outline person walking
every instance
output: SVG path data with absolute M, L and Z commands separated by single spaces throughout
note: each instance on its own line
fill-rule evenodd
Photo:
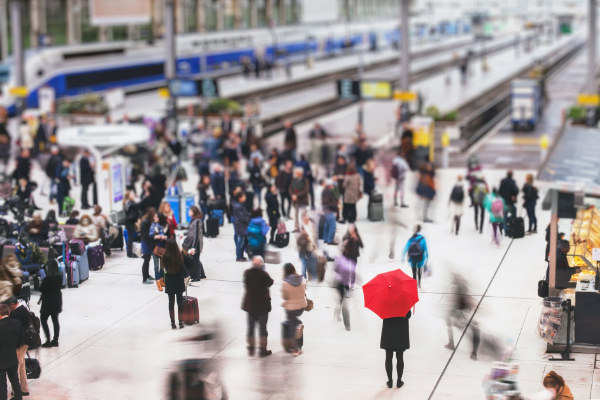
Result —
M 285 263 L 283 270 L 283 282 L 281 290 L 283 301 L 283 306 L 286 312 L 287 325 L 288 329 L 288 338 L 292 338 L 290 348 L 291 352 L 294 357 L 298 356 L 303 353 L 299 341 L 303 336 L 304 326 L 299 319 L 307 305 L 306 292 L 306 279 L 297 273 L 292 263 Z
M 150 206 L 142 218 L 140 224 L 141 248 L 143 261 L 142 266 L 142 284 L 152 284 L 155 279 L 160 279 L 160 274 L 158 260 L 154 261 L 154 274 L 155 278 L 150 277 L 149 270 L 150 259 L 156 257 L 153 254 L 153 250 L 155 246 L 154 238 L 151 235 L 151 227 L 154 221 L 156 210 Z
M 71 188 L 70 184 L 70 180 L 72 177 L 70 173 L 70 168 L 71 164 L 70 161 L 65 159 L 62 163 L 57 170 L 57 177 L 58 181 L 57 186 L 57 197 L 58 211 L 59 215 L 64 215 L 63 208 L 64 199 L 68 196 Z
M 175 231 L 178 227 L 178 225 L 173 211 L 170 204 L 166 201 L 162 201 L 159 208 L 159 213 L 162 213 L 166 217 L 168 224 L 168 231 L 167 233 L 169 237 L 174 237 Z
M 233 214 L 234 238 L 236 249 L 236 262 L 244 262 L 248 260 L 244 256 L 247 246 L 247 238 L 246 234 L 249 222 L 250 222 L 250 214 L 245 206 L 246 196 L 242 191 L 236 194 L 236 200 L 233 204 Z
M 284 156 L 289 160 L 296 161 L 297 141 L 297 135 L 295 129 L 290 121 L 286 120 L 284 123 L 284 147 L 286 155 Z
M 336 245 L 335 241 L 336 223 L 336 217 L 338 210 L 338 200 L 333 190 L 334 186 L 334 183 L 332 179 L 328 179 L 325 183 L 324 188 L 321 194 L 322 206 L 325 219 L 325 223 L 323 229 L 323 239 L 326 244 Z
M 503 198 L 506 206 L 506 209 L 503 216 L 504 224 L 504 229 L 506 232 L 506 223 L 508 216 L 516 217 L 516 206 L 517 196 L 519 192 L 519 189 L 513 177 L 513 172 L 509 170 L 506 175 L 506 177 L 501 180 L 498 190 L 499 195 Z
M 133 242 L 136 231 L 136 227 L 135 226 L 139 217 L 139 209 L 135 202 L 135 194 L 131 191 L 126 191 L 124 198 L 125 224 L 125 228 L 127 231 L 126 245 L 127 257 L 132 258 L 138 258 L 133 252 Z
M 342 219 L 351 223 L 355 222 L 357 217 L 356 204 L 362 196 L 361 187 L 361 179 L 354 164 L 350 164 L 346 170 L 346 174 L 343 183 L 343 204 Z
M 305 210 L 302 216 L 302 223 L 300 231 L 297 235 L 296 243 L 302 265 L 302 274 L 304 278 L 316 279 L 316 269 L 317 259 L 316 255 L 317 243 L 316 236 L 317 238 L 317 231 L 315 225 Z
M 265 180 L 262 174 L 260 161 L 258 157 L 254 157 L 256 158 L 251 159 L 251 165 L 249 165 L 248 170 L 250 176 L 249 179 L 250 183 L 252 186 L 255 198 L 259 199 L 258 200 L 258 207 L 261 207 L 262 201 L 261 193 L 262 189 L 265 185 Z
M 446 349 L 455 350 L 455 347 L 453 331 L 455 327 L 462 331 L 469 322 L 470 313 L 474 306 L 472 298 L 467 294 L 467 284 L 464 278 L 458 274 L 453 274 L 454 293 L 452 297 L 452 305 L 446 318 L 447 331 L 448 335 L 448 342 L 445 346 Z M 473 360 L 477 360 L 477 354 L 480 342 L 480 330 L 477 321 L 472 321 L 470 324 L 471 328 L 472 350 L 470 357 Z
M 503 199 L 499 194 L 497 189 L 493 188 L 491 193 L 487 195 L 484 202 L 484 206 L 486 210 L 490 213 L 490 222 L 492 226 L 493 234 L 493 239 L 496 245 L 500 246 L 500 237 L 502 234 L 503 217 L 506 206 Z
M 283 169 L 280 170 L 276 178 L 276 184 L 279 191 L 281 202 L 281 213 L 284 218 L 290 218 L 290 212 L 291 204 L 292 200 L 289 192 L 292 179 L 292 175 L 293 165 L 292 161 L 289 160 L 285 162 Z M 287 210 L 285 205 L 287 199 Z
M 537 219 L 535 210 L 538 197 L 539 199 L 538 190 L 533 184 L 534 178 L 532 174 L 527 174 L 526 178 L 526 182 L 523 187 L 524 206 L 527 212 L 529 223 L 529 228 L 527 233 L 531 234 L 533 233 L 537 233 Z
M 49 194 L 49 199 L 52 205 L 56 197 L 57 189 L 57 172 L 58 168 L 62 163 L 63 158 L 57 145 L 53 145 L 50 149 L 51 155 L 46 165 L 45 170 L 46 175 L 50 183 Z
M 414 229 L 414 233 L 407 242 L 403 251 L 402 260 L 405 260 L 408 255 L 408 261 L 411 267 L 413 279 L 417 280 L 419 289 L 421 286 L 422 270 L 428 260 L 428 248 L 424 236 L 420 233 L 421 229 L 421 225 L 416 225 Z
M 404 208 L 408 207 L 404 201 L 404 189 L 405 185 L 406 175 L 409 169 L 409 166 L 405 159 L 402 157 L 400 149 L 398 151 L 392 162 L 391 172 L 391 176 L 395 183 L 394 188 L 394 205 L 398 207 L 398 194 L 400 201 L 400 207 Z
M 411 310 L 403 317 L 396 317 L 383 319 L 381 335 L 380 348 L 385 350 L 386 353 L 385 368 L 388 380 L 386 384 L 388 388 L 392 388 L 393 384 L 393 356 L 395 352 L 397 361 L 396 368 L 398 377 L 396 387 L 400 388 L 405 384 L 402 380 L 404 367 L 404 362 L 403 353 L 410 348 L 409 319 L 411 316 Z
M 11 310 L 10 317 L 20 322 L 24 333 L 30 325 L 31 319 L 28 308 L 15 297 L 13 297 L 6 302 Z M 29 390 L 26 371 L 25 358 L 28 349 L 28 345 L 25 340 L 16 350 L 16 353 L 18 361 L 18 374 L 20 386 L 24 396 L 29 396 Z
M 165 286 L 163 270 L 164 270 L 163 261 L 156 253 L 155 249 L 158 247 L 162 248 L 166 248 L 167 244 L 167 240 L 169 237 L 168 233 L 169 229 L 169 224 L 165 215 L 161 213 L 154 214 L 154 220 L 150 226 L 149 236 L 154 242 L 154 246 L 152 249 L 152 257 L 154 260 L 154 279 L 158 290 L 162 292 Z M 156 271 L 156 269 L 157 264 L 160 270 Z
M 465 194 L 464 196 L 463 180 L 462 176 L 459 175 L 450 195 L 449 202 L 450 211 L 452 218 L 453 223 L 452 228 L 452 233 L 458 236 L 460 228 L 461 216 L 462 218 L 464 206 L 463 208 Z
M 189 211 L 189 216 L 191 219 L 187 233 L 182 245 L 185 264 L 190 266 L 188 267 L 192 283 L 206 278 L 205 272 L 201 261 L 200 260 L 200 255 L 203 249 L 203 238 L 202 217 L 202 213 L 197 206 L 192 206 Z
M 245 289 L 244 297 L 242 303 L 242 310 L 247 313 L 247 350 L 249 356 L 254 356 L 256 347 L 255 328 L 258 324 L 259 334 L 259 357 L 266 357 L 271 355 L 272 351 L 267 349 L 267 340 L 268 336 L 267 325 L 269 312 L 271 311 L 271 301 L 269 288 L 273 285 L 274 281 L 266 271 L 264 261 L 261 256 L 254 256 L 252 260 L 252 267 L 246 270 L 243 278 Z
M 6 123 L 3 116 L 0 116 L 0 161 L 3 167 L 2 172 L 6 174 L 11 152 L 11 145 L 12 139 L 6 128 Z
M 85 149 L 81 158 L 79 162 L 80 172 L 80 182 L 82 186 L 81 196 L 82 208 L 84 210 L 88 209 L 91 207 L 88 201 L 88 197 L 89 187 L 92 186 L 93 194 L 93 205 L 96 205 L 98 202 L 94 167 L 95 169 L 95 163 L 91 159 L 91 154 L 89 150 Z
M 270 185 L 268 190 L 265 196 L 265 200 L 267 205 L 267 213 L 269 221 L 270 231 L 270 235 L 269 244 L 274 244 L 274 240 L 278 225 L 281 215 L 279 211 L 279 204 L 277 196 L 277 189 L 276 185 Z
M 554 400 L 574 400 L 574 397 L 569 387 L 565 382 L 562 376 L 561 376 L 554 371 L 551 371 L 543 377 L 543 385 L 545 389 L 552 393 L 553 397 L 551 398 Z
M 291 182 L 289 191 L 291 196 L 292 204 L 294 208 L 294 224 L 295 228 L 294 232 L 298 232 L 300 224 L 300 211 L 305 209 L 309 204 L 309 194 L 310 184 L 308 180 L 304 175 L 304 170 L 300 167 L 295 167 L 293 170 L 293 175 L 294 177 Z
M 424 162 L 420 165 L 419 172 L 419 179 L 416 192 L 423 202 L 423 222 L 428 223 L 434 222 L 428 217 L 429 208 L 436 194 L 435 183 L 435 170 L 433 165 L 430 161 L 428 156 L 426 156 Z
M 185 285 L 185 270 L 183 267 L 183 256 L 176 242 L 175 238 L 169 238 L 166 243 L 166 251 L 162 259 L 161 267 L 164 273 L 165 292 L 168 296 L 169 315 L 171 322 L 171 328 L 176 330 L 174 306 L 176 299 L 178 308 L 179 328 L 183 329 L 185 324 L 181 321 L 183 310 L 183 294 L 186 290 Z
M 472 200 L 474 211 L 475 225 L 476 231 L 477 229 L 481 235 L 483 231 L 483 225 L 485 214 L 484 201 L 489 192 L 488 185 L 483 177 L 477 177 L 473 180 L 471 195 L 472 193 Z
M 8 305 L 0 303 L 0 400 L 7 400 L 7 390 L 6 377 L 10 382 L 13 393 L 13 400 L 22 400 L 23 393 L 19 382 L 17 349 L 22 347 L 24 342 L 24 331 L 20 322 L 14 319 L 9 317 L 10 309 Z
M 42 327 L 46 340 L 41 347 L 59 347 L 59 341 L 60 327 L 59 320 L 59 315 L 62 311 L 62 293 L 61 291 L 63 279 L 63 275 L 60 270 L 57 260 L 58 255 L 53 247 L 50 247 L 48 254 L 48 262 L 46 266 L 47 272 L 46 278 L 42 281 L 40 286 L 41 298 L 40 318 Z M 48 318 L 51 318 L 53 326 L 53 333 L 52 340 L 50 340 L 50 333 L 48 323 Z
M 246 231 L 248 243 L 248 248 L 252 256 L 259 256 L 264 257 L 266 239 L 266 235 L 269 231 L 269 227 L 262 216 L 262 209 L 256 208 L 250 215 L 251 218 Z

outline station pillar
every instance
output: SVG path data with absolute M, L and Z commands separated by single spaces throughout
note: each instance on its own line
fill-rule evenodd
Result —
M 198 0 L 197 7 L 197 31 L 200 32 L 204 32 L 206 29 L 206 9 L 205 11 L 206 4 L 205 0 Z
M 23 11 L 23 2 L 20 0 L 10 0 L 11 35 L 12 41 L 12 50 L 14 66 L 15 80 L 16 86 L 20 87 L 25 86 L 24 52 L 22 31 Z M 17 112 L 19 113 L 24 110 L 25 102 L 25 98 L 18 98 L 17 103 Z
M 408 92 L 410 88 L 410 80 L 409 76 L 410 72 L 410 32 L 409 17 L 411 0 L 401 0 L 400 10 L 401 28 L 401 47 L 400 62 L 401 66 L 400 87 L 401 91 Z M 410 117 L 409 107 L 408 103 L 404 102 L 401 105 L 401 122 L 409 121 Z
M 164 18 L 165 24 L 165 48 L 166 52 L 165 57 L 165 77 L 168 85 L 169 81 L 176 78 L 176 51 L 175 28 L 175 0 L 165 0 Z M 177 109 L 176 98 L 170 92 L 167 104 L 167 131 L 174 135 L 177 135 Z
M 257 0 L 250 0 L 250 28 L 256 28 L 258 24 L 258 7 Z
M 65 10 L 67 19 L 67 41 L 69 45 L 78 44 L 81 40 L 81 0 L 67 0 L 67 5 Z
M 588 21 L 588 64 L 587 79 L 588 87 L 593 88 L 594 93 L 596 92 L 595 83 L 596 59 L 597 40 L 596 37 L 597 32 L 596 31 L 597 17 L 596 0 L 589 0 Z
M 5 61 L 8 56 L 8 31 L 7 14 L 8 16 L 7 0 L 0 0 L 0 59 Z

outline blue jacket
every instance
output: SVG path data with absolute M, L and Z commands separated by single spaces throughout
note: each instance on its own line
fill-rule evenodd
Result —
M 153 240 L 156 235 L 167 236 L 168 236 L 168 225 L 165 227 L 161 226 L 158 222 L 153 222 L 150 228 L 149 235 Z M 166 241 L 162 240 L 155 240 L 155 245 L 157 245 L 164 248 L 165 242 Z
M 249 224 L 253 224 L 251 223 L 257 224 L 261 226 L 261 229 L 262 235 L 266 235 L 268 232 L 270 228 L 269 227 L 265 220 L 261 217 L 255 217 L 250 220 Z
M 416 263 L 415 267 L 420 268 L 424 266 L 427 262 L 428 258 L 428 250 L 426 241 L 424 237 L 419 233 L 412 236 L 407 242 L 404 248 L 402 256 L 402 260 L 406 259 L 407 254 L 410 246 L 414 241 L 419 240 L 423 251 L 423 259 Z

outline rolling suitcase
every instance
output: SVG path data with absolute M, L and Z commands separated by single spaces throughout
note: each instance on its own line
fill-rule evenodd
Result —
M 296 340 L 297 341 L 298 347 L 301 348 L 303 347 L 303 335 L 300 339 L 296 339 L 289 334 L 289 322 L 285 320 L 282 324 L 282 331 L 281 335 L 282 341 L 282 346 L 286 352 L 290 352 L 294 349 Z
M 506 226 L 506 236 L 514 239 L 518 238 L 522 238 L 525 236 L 524 221 L 523 217 L 514 217 L 510 216 L 512 217 L 507 217 Z
M 368 206 L 368 219 L 373 222 L 382 221 L 383 221 L 383 203 L 381 202 L 371 202 Z
M 93 271 L 101 269 L 104 265 L 105 261 L 104 254 L 102 246 L 97 246 L 95 247 L 89 247 L 87 250 L 87 255 L 89 267 Z
M 113 240 L 109 247 L 112 249 L 116 249 L 123 250 L 125 241 L 124 242 L 123 227 L 121 226 L 117 226 L 119 227 L 115 227 L 118 229 L 118 233 L 117 237 Z
M 77 255 L 81 255 L 85 253 L 85 249 L 86 249 L 85 243 L 81 240 L 77 239 L 71 239 L 69 242 L 69 247 L 70 253 L 77 256 Z
M 209 217 L 207 220 L 206 225 L 206 229 L 205 236 L 211 238 L 216 238 L 219 234 L 219 221 L 217 218 Z
M 215 209 L 210 212 L 209 220 L 211 218 L 218 220 L 217 221 L 219 226 L 223 226 L 224 224 L 224 211 L 221 209 Z
M 72 289 L 73 287 L 77 288 L 80 282 L 79 273 L 79 262 L 75 260 L 71 260 L 66 263 L 67 281 L 67 286 Z
M 191 324 L 199 323 L 199 312 L 198 301 L 196 297 L 187 296 L 187 290 L 186 294 L 183 298 L 183 315 L 179 317 L 180 321 L 188 325 L 193 325 Z
M 89 264 L 89 260 L 87 254 L 87 250 L 83 255 L 79 255 L 75 256 L 75 260 L 77 261 L 79 268 L 79 281 L 82 282 L 88 279 L 89 277 L 89 270 L 90 272 Z

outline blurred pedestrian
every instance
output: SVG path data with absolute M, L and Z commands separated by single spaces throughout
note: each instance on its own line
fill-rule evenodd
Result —
M 358 258 L 360 255 L 360 249 L 364 247 L 362 239 L 355 224 L 353 223 L 349 223 L 347 231 L 342 238 L 342 254 L 349 259 L 355 264 L 357 264 Z
M 91 158 L 91 154 L 89 150 L 85 149 L 79 163 L 79 170 L 80 182 L 82 187 L 81 196 L 81 201 L 82 203 L 81 208 L 84 210 L 89 209 L 91 206 L 88 201 L 88 197 L 89 187 L 92 186 L 93 196 L 93 205 L 98 204 L 94 167 L 95 169 L 95 162 Z
M 290 186 L 292 181 L 293 175 L 293 162 L 289 160 L 285 162 L 283 169 L 282 167 L 277 176 L 276 182 L 280 197 L 281 201 L 281 213 L 284 218 L 290 218 L 290 212 L 292 200 L 290 194 Z M 287 209 L 286 206 L 286 200 L 287 202 Z
M 188 230 L 182 244 L 185 265 L 188 267 L 188 271 L 192 282 L 196 282 L 202 279 L 206 279 L 205 272 L 201 261 L 200 260 L 200 255 L 203 249 L 203 234 L 202 213 L 197 206 L 192 206 L 189 211 L 190 222 Z
M 289 191 L 294 209 L 294 220 L 295 232 L 299 232 L 300 218 L 300 211 L 305 209 L 309 204 L 309 200 L 310 184 L 308 179 L 304 175 L 304 170 L 300 167 L 295 167 L 293 170 L 293 178 L 290 184 Z
M 533 185 L 534 178 L 532 174 L 527 174 L 526 178 L 526 182 L 523 187 L 524 206 L 527 212 L 529 223 L 528 234 L 537 233 L 537 219 L 535 210 L 537 201 L 539 197 L 538 193 L 538 189 Z
M 279 205 L 277 195 L 277 187 L 274 185 L 270 185 L 268 190 L 265 196 L 265 200 L 267 205 L 267 213 L 269 222 L 270 230 L 270 235 L 269 244 L 274 244 L 274 240 L 278 225 L 281 215 L 279 211 Z
M 291 338 L 292 344 L 290 347 L 292 354 L 295 357 L 303 353 L 299 341 L 303 336 L 304 326 L 299 319 L 307 305 L 306 292 L 306 280 L 302 276 L 297 274 L 294 266 L 290 263 L 285 263 L 283 270 L 282 297 L 284 301 L 283 306 L 286 312 L 288 331 L 288 338 Z
M 249 251 L 252 256 L 259 256 L 264 257 L 266 239 L 266 235 L 269 231 L 269 227 L 262 216 L 262 209 L 258 208 L 251 212 L 250 217 L 251 218 L 246 231 Z
M 369 159 L 365 164 L 363 170 L 362 177 L 363 175 L 363 193 L 368 196 L 368 203 L 371 204 L 371 197 L 375 189 L 376 182 L 377 178 L 375 176 L 375 163 L 374 159 Z
M 30 176 L 32 168 L 31 157 L 30 151 L 26 149 L 20 151 L 20 153 L 16 160 L 16 164 L 12 176 L 16 183 L 22 178 L 28 181 L 30 180 Z
M 329 179 L 325 182 L 321 195 L 323 212 L 325 218 L 325 222 L 323 230 L 323 239 L 326 244 L 336 245 L 335 241 L 336 223 L 336 217 L 338 209 L 338 200 L 333 191 L 334 185 L 333 180 Z
M 373 158 L 374 154 L 373 149 L 369 146 L 368 146 L 366 138 L 362 135 L 358 140 L 358 145 L 352 155 L 354 161 L 358 171 L 362 177 L 365 165 L 367 161 Z
M 354 164 L 350 164 L 346 170 L 346 174 L 343 183 L 343 202 L 342 221 L 347 221 L 352 223 L 356 221 L 357 217 L 356 204 L 362 196 L 361 186 L 361 179 Z
M 24 333 L 29 327 L 31 323 L 31 318 L 29 310 L 24 303 L 22 303 L 15 297 L 13 297 L 7 301 L 7 303 L 11 311 L 9 317 L 20 322 Z M 29 393 L 29 390 L 26 371 L 25 358 L 28 348 L 27 338 L 25 336 L 25 340 L 21 346 L 17 347 L 16 351 L 18 362 L 18 371 L 19 381 L 23 395 L 28 397 Z
M 296 162 L 297 140 L 297 136 L 296 131 L 292 124 L 290 120 L 286 120 L 284 123 L 284 147 L 285 153 L 284 158 Z
M 458 236 L 460 228 L 461 216 L 462 218 L 464 207 L 463 208 L 464 201 L 464 190 L 462 180 L 464 179 L 459 175 L 450 195 L 449 202 L 450 211 L 452 219 L 452 233 Z
M 159 255 L 157 247 L 162 249 L 166 248 L 167 239 L 169 238 L 168 233 L 168 222 L 166 216 L 159 212 L 154 215 L 154 219 L 151 225 L 149 234 L 150 238 L 154 240 L 154 247 L 152 251 L 153 259 L 154 257 L 155 269 L 157 264 L 161 267 L 158 278 L 155 270 L 155 281 L 159 291 L 163 291 L 165 285 L 163 269 L 164 271 L 163 260 Z
M 156 212 L 155 208 L 149 207 L 142 218 L 140 223 L 141 251 L 143 260 L 142 267 L 142 284 L 152 284 L 155 279 L 161 279 L 158 257 L 153 254 L 153 252 L 155 245 L 154 235 L 151 234 L 151 227 L 155 220 Z M 154 278 L 150 277 L 149 271 L 150 259 L 153 259 L 154 267 Z
M 408 207 L 404 201 L 404 189 L 405 185 L 406 175 L 409 169 L 409 166 L 405 159 L 402 156 L 400 151 L 398 151 L 392 162 L 391 172 L 391 176 L 394 180 L 395 184 L 394 189 L 394 205 L 397 206 L 398 204 L 398 194 L 400 201 L 400 207 L 404 208 Z
M 413 279 L 417 280 L 419 288 L 421 287 L 422 269 L 428 261 L 429 254 L 427 244 L 424 236 L 420 233 L 421 229 L 421 225 L 416 225 L 414 229 L 414 233 L 407 242 L 403 251 L 402 257 L 403 261 L 408 255 L 408 261 L 411 267 Z
M 139 218 L 140 214 L 139 209 L 135 201 L 135 194 L 131 191 L 126 191 L 124 198 L 125 224 L 125 229 L 127 230 L 126 249 L 127 253 L 127 257 L 132 258 L 138 258 L 133 252 L 133 245 L 134 237 L 136 233 L 136 224 Z
M 169 237 L 174 237 L 176 230 L 178 226 L 174 213 L 169 202 L 165 201 L 162 201 L 158 210 L 160 214 L 161 213 L 166 217 L 168 224 L 168 231 L 167 233 Z
M 17 349 L 22 347 L 24 340 L 24 331 L 20 322 L 9 317 L 10 309 L 8 305 L 4 304 L 0 304 L 0 336 L 2 339 L 0 342 L 0 398 L 6 399 L 7 388 L 6 379 L 7 376 L 12 388 L 14 400 L 22 400 L 23 393 L 20 385 L 18 372 L 19 368 L 19 364 L 17 356 Z
M 411 316 L 411 310 L 403 317 L 383 318 L 380 347 L 386 351 L 385 367 L 388 380 L 386 384 L 388 388 L 392 388 L 393 384 L 393 356 L 395 352 L 397 362 L 396 367 L 398 379 L 395 387 L 400 388 L 405 384 L 402 380 L 404 367 L 404 362 L 403 353 L 410 348 L 409 320 Z
M 574 400 L 574 397 L 569 387 L 565 382 L 562 376 L 561 376 L 554 371 L 551 371 L 543 377 L 543 386 L 554 395 L 553 400 Z
M 503 217 L 504 213 L 506 207 L 503 199 L 499 194 L 497 189 L 493 188 L 491 193 L 487 195 L 485 199 L 484 204 L 485 209 L 489 212 L 490 216 L 490 222 L 492 226 L 493 236 L 493 240 L 499 247 L 500 243 L 500 237 L 502 234 Z
M 481 176 L 474 179 L 471 194 L 472 192 L 472 201 L 474 209 L 475 225 L 476 230 L 478 230 L 480 234 L 483 232 L 483 225 L 485 214 L 484 201 L 489 192 L 488 186 L 484 178 Z
M 38 124 L 35 136 L 34 143 L 34 154 L 40 154 L 46 152 L 48 147 L 48 132 L 47 119 L 45 115 L 41 115 L 38 119 Z
M 26 120 L 22 120 L 20 125 L 19 130 L 20 150 L 27 150 L 33 152 L 32 154 L 34 155 L 38 154 L 34 152 L 34 139 L 31 130 L 30 126 Z
M 455 327 L 462 331 L 468 323 L 474 306 L 472 297 L 468 295 L 468 290 L 467 283 L 463 277 L 456 273 L 452 276 L 452 281 L 454 288 L 454 293 L 452 297 L 452 302 L 447 315 L 446 320 L 448 336 L 448 342 L 444 348 L 455 350 L 453 331 Z M 472 350 L 470 358 L 476 361 L 480 340 L 480 330 L 477 322 L 473 321 L 471 324 Z
M 3 173 L 6 173 L 7 168 L 10 157 L 11 149 L 11 143 L 12 139 L 6 128 L 6 124 L 4 119 L 0 117 L 0 161 L 3 165 Z
M 340 298 L 338 303 L 335 308 L 334 313 L 336 320 L 340 321 L 340 312 L 342 316 L 345 328 L 348 332 L 351 329 L 349 312 L 346 299 L 350 294 L 350 292 L 354 285 L 356 277 L 356 263 L 354 262 L 344 255 L 340 255 L 334 259 L 335 271 L 335 286 Z
M 50 246 L 48 254 L 48 262 L 46 266 L 47 274 L 45 279 L 41 281 L 40 289 L 41 295 L 40 299 L 41 303 L 40 316 L 41 323 L 46 340 L 41 346 L 46 347 L 59 347 L 59 336 L 60 332 L 59 315 L 62 311 L 62 294 L 61 290 L 63 282 L 63 275 L 60 270 L 57 260 L 58 254 L 54 248 Z M 50 338 L 50 332 L 48 324 L 48 318 L 51 318 L 53 326 L 53 332 L 52 341 Z
M 297 248 L 302 265 L 302 275 L 306 278 L 315 279 L 316 275 L 317 257 L 316 258 L 317 240 L 317 230 L 313 222 L 305 210 L 302 215 L 302 223 L 301 228 L 296 238 Z
M 503 216 L 504 222 L 504 230 L 506 230 L 506 223 L 508 216 L 516 217 L 516 208 L 517 196 L 519 192 L 519 189 L 513 177 L 513 172 L 510 170 L 506 173 L 506 177 L 501 180 L 498 190 L 499 195 L 503 198 L 506 206 L 506 210 Z
M 252 267 L 246 270 L 243 278 L 245 291 L 241 309 L 247 313 L 247 350 L 249 356 L 254 356 L 256 344 L 255 331 L 256 324 L 259 329 L 259 357 L 266 357 L 271 355 L 272 351 L 267 349 L 267 340 L 268 336 L 267 325 L 269 312 L 271 311 L 271 300 L 269 291 L 269 287 L 273 285 L 274 281 L 265 270 L 264 259 L 260 256 L 254 256 L 252 260 Z
M 233 212 L 234 238 L 236 249 L 236 262 L 243 262 L 248 260 L 243 256 L 247 248 L 247 230 L 250 219 L 250 214 L 246 208 L 245 209 L 246 196 L 242 191 L 235 196 L 236 201 L 233 202 Z
M 168 300 L 169 314 L 171 322 L 171 328 L 176 330 L 174 306 L 176 299 L 178 308 L 179 328 L 183 330 L 184 326 L 182 321 L 183 305 L 183 294 L 186 290 L 185 283 L 185 270 L 183 267 L 183 256 L 176 242 L 175 238 L 169 238 L 166 243 L 166 251 L 162 259 L 161 268 L 164 272 L 164 276 L 165 292 L 168 296 Z
M 295 166 L 303 168 L 304 176 L 307 180 L 309 184 L 309 191 L 311 210 L 315 210 L 314 182 L 314 177 L 310 163 L 306 159 L 305 155 L 301 154 Z
M 261 207 L 262 201 L 261 193 L 262 189 L 265 185 L 265 180 L 262 174 L 260 162 L 259 157 L 254 157 L 256 158 L 251 159 L 251 164 L 248 168 L 249 175 L 249 180 L 254 192 L 254 198 L 258 200 L 258 207 Z
M 72 178 L 70 171 L 71 164 L 70 161 L 66 159 L 62 161 L 62 165 L 58 167 L 57 174 L 58 179 L 57 190 L 57 197 L 58 211 L 59 215 L 65 215 L 65 210 L 63 206 L 65 198 L 69 196 L 69 193 L 71 188 L 70 181 Z
M 50 149 L 51 154 L 49 159 L 46 165 L 45 170 L 46 175 L 49 180 L 50 184 L 49 193 L 49 199 L 52 205 L 56 197 L 57 187 L 57 171 L 58 167 L 62 164 L 62 156 L 60 153 L 59 149 L 56 145 L 52 145 Z
M 435 182 L 435 170 L 433 165 L 430 161 L 428 154 L 419 167 L 419 180 L 416 192 L 423 202 L 423 222 L 428 223 L 434 222 L 429 218 L 428 214 L 431 203 L 436 195 Z

